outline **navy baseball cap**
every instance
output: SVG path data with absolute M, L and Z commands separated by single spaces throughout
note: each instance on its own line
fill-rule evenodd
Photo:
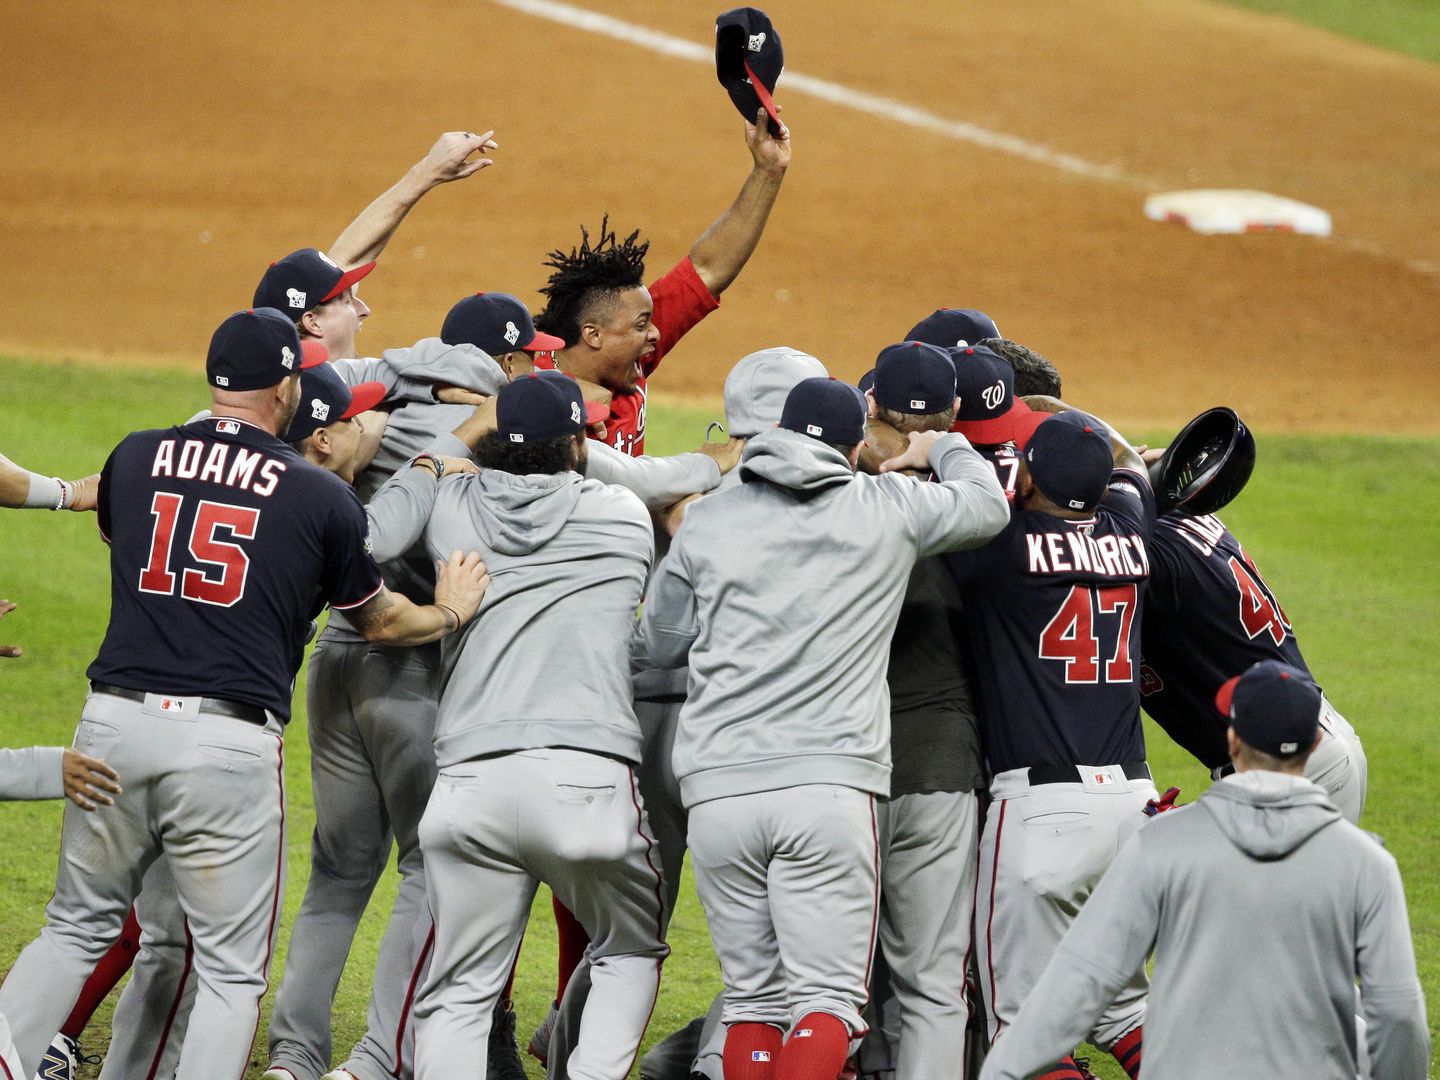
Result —
M 897 412 L 912 414 L 931 414 L 943 412 L 952 407 L 955 396 L 956 372 L 948 353 L 939 347 L 918 341 L 908 341 L 883 348 L 876 360 L 873 393 L 877 404 Z
M 499 356 L 516 350 L 535 351 L 556 351 L 565 348 L 565 342 L 560 338 L 537 331 L 530 313 L 518 298 L 510 294 L 492 292 L 475 294 L 459 301 L 451 308 L 444 321 L 440 337 L 446 345 L 472 344 L 492 356 Z
M 1226 681 L 1216 694 L 1216 708 L 1228 718 L 1238 737 L 1254 749 L 1278 757 L 1290 757 L 1311 749 L 1317 737 L 1323 705 L 1321 691 L 1305 671 L 1273 659 L 1255 664 L 1242 674 Z
M 207 379 L 211 386 L 232 391 L 255 390 L 273 386 L 309 367 L 323 363 L 328 354 L 323 345 L 315 341 L 301 342 L 295 324 L 283 312 L 270 308 L 260 307 L 234 313 L 222 322 L 212 336 L 206 360 Z
M 862 394 L 872 390 L 874 386 L 876 378 L 876 370 L 872 368 L 860 377 L 857 383 L 857 387 Z
M 322 363 L 301 370 L 301 401 L 282 440 L 293 443 L 303 440 L 316 430 L 342 420 L 349 419 L 378 405 L 385 397 L 386 389 L 383 383 L 371 381 L 348 387 L 332 365 Z
M 1114 464 L 1108 429 L 1098 419 L 1076 410 L 1050 415 L 1034 429 L 1024 452 L 1024 458 L 1034 483 L 1045 496 L 1061 507 L 1079 511 L 1093 510 L 1103 498 Z
M 781 129 L 778 111 L 771 96 L 783 69 L 784 55 L 780 37 L 765 12 L 752 7 L 741 7 L 722 13 L 716 20 L 716 76 L 726 89 L 737 109 L 748 123 L 753 123 L 761 106 L 768 112 L 770 133 L 779 137 Z
M 374 269 L 376 264 L 373 260 L 346 272 L 327 255 L 313 248 L 305 248 L 294 252 L 271 264 L 260 281 L 253 298 L 254 307 L 270 307 L 281 311 L 297 322 L 305 312 L 333 299 L 362 279 Z
M 868 409 L 861 394 L 855 388 L 832 377 L 811 377 L 797 383 L 786 398 L 779 427 L 829 443 L 841 445 L 856 445 L 864 440 Z
M 952 430 L 963 434 L 975 445 L 996 445 L 1011 441 L 1023 449 L 1034 431 L 1048 414 L 1034 412 L 1014 395 L 1014 372 L 1012 367 L 990 349 L 982 346 L 968 346 L 948 350 L 954 369 L 957 395 L 961 401 Z
M 610 411 L 602 404 L 585 402 L 578 382 L 561 371 L 538 371 L 502 386 L 497 396 L 496 419 L 499 432 L 515 443 L 538 442 L 584 431 L 587 425 L 607 419 Z
M 959 309 L 941 308 L 915 325 L 906 336 L 906 340 L 921 341 L 948 349 L 972 345 L 982 340 L 1001 336 L 993 320 L 986 314 L 974 309 Z

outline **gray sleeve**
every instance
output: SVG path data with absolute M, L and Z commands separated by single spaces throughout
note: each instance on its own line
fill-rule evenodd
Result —
M 1428 1074 L 1430 1047 L 1425 1000 L 1417 972 L 1402 882 L 1394 859 L 1386 854 L 1383 868 L 1366 877 L 1377 886 L 1367 910 L 1360 913 L 1357 934 L 1357 964 L 1361 993 L 1361 1008 L 1367 1027 L 1366 1033 L 1372 1076 L 1401 1080 L 1423 1080 Z
M 962 434 L 951 433 L 938 440 L 930 450 L 929 461 L 939 483 L 929 483 L 890 473 L 879 478 L 888 494 L 900 504 L 910 525 L 920 557 L 982 546 L 1006 527 L 1010 518 L 1010 508 L 993 466 L 979 455 Z
M 408 383 L 424 385 L 425 393 L 419 400 L 434 401 L 429 388 L 435 385 L 455 386 L 481 394 L 494 395 L 508 381 L 504 371 L 490 355 L 475 347 L 467 345 L 446 346 L 438 339 L 423 339 L 413 347 L 387 350 L 381 359 Z
M 623 487 L 637 495 L 648 510 L 662 509 L 689 495 L 708 492 L 719 485 L 721 476 L 717 463 L 707 455 L 695 452 L 666 457 L 631 457 L 603 443 L 594 440 L 588 444 L 587 478 Z
M 1065 1055 L 1088 1036 L 1099 1016 L 1145 961 L 1154 944 L 1159 918 L 1158 894 L 1154 887 L 1154 873 L 1144 865 L 1141 837 L 1137 834 L 1128 841 L 1074 921 L 1011 1025 L 999 1037 L 981 1069 L 980 1080 L 1018 1080 L 1035 1075 Z
M 386 401 L 393 398 L 401 384 L 401 378 L 397 370 L 383 359 L 375 358 L 354 358 L 328 361 L 348 387 L 353 387 L 361 383 L 374 381 L 382 383 L 386 389 Z M 425 390 L 426 400 L 431 400 L 428 387 Z
M 379 563 L 385 563 L 404 555 L 421 537 L 434 505 L 438 483 L 428 470 L 406 467 L 400 469 L 378 490 L 365 507 L 370 527 L 369 540 L 373 557 Z
M 683 545 L 678 535 L 668 554 L 656 568 L 643 613 L 642 630 L 645 645 L 653 662 L 660 668 L 679 668 L 685 666 L 690 649 L 699 635 L 698 608 L 684 557 Z
M 64 747 L 32 747 L 20 749 L 0 749 L 0 800 L 30 800 L 64 798 L 63 765 Z

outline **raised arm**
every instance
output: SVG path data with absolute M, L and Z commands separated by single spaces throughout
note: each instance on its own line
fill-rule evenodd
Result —
M 754 164 L 734 203 L 697 239 L 690 252 L 690 259 L 698 275 L 716 298 L 734 281 L 756 248 L 778 194 L 791 158 L 790 131 L 783 125 L 780 137 L 770 135 L 767 115 L 763 109 L 757 115 L 757 122 L 745 124 L 747 142 Z
M 47 477 L 27 470 L 0 454 L 0 507 L 16 508 L 67 509 L 78 511 L 91 511 L 95 509 L 98 474 L 71 481 L 65 481 L 55 477 Z
M 476 152 L 487 153 L 497 148 L 492 130 L 479 134 L 468 132 L 447 132 L 440 137 L 425 157 L 411 167 L 399 181 L 365 208 L 342 232 L 330 247 L 329 256 L 347 270 L 378 257 L 410 210 L 432 189 L 445 183 L 466 178 L 494 163 L 488 156 L 467 161 Z

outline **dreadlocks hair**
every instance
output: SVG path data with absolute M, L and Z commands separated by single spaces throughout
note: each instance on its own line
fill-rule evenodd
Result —
M 602 313 L 604 307 L 612 306 L 620 291 L 643 286 L 648 242 L 638 242 L 638 228 L 621 241 L 609 228 L 607 213 L 602 220 L 599 239 L 592 246 L 589 232 L 582 226 L 582 243 L 567 254 L 559 248 L 549 253 L 543 265 L 552 269 L 547 284 L 539 290 L 547 299 L 547 307 L 535 317 L 536 326 L 544 332 L 560 337 L 568 347 L 578 343 L 581 325 Z

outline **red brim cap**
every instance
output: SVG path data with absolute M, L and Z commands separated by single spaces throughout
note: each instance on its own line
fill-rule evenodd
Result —
M 1236 675 L 1223 683 L 1217 692 L 1215 700 L 1216 709 L 1228 719 L 1231 715 L 1232 702 L 1234 691 L 1241 677 Z
M 343 414 L 341 419 L 350 419 L 379 405 L 385 399 L 386 389 L 384 383 L 372 381 L 358 384 L 351 388 L 351 405 Z
M 774 125 L 775 129 L 783 129 L 778 110 L 768 89 L 763 82 L 755 73 L 747 61 L 744 66 L 751 85 L 756 95 L 765 109 Z M 778 130 L 773 133 L 778 135 Z
M 525 351 L 532 352 L 552 352 L 562 350 L 566 347 L 564 340 L 555 336 L 543 333 L 537 330 L 532 341 L 520 347 Z
M 985 420 L 956 420 L 950 430 L 964 434 L 971 443 L 977 445 L 996 445 L 1012 441 L 1022 449 L 1041 422 L 1048 418 L 1049 414 L 1035 412 L 1017 398 L 1009 410 L 1000 416 Z
M 611 415 L 611 411 L 608 404 L 586 400 L 585 404 L 586 414 L 586 425 L 608 421 Z
M 338 282 L 319 302 L 324 303 L 333 299 L 368 275 L 376 267 L 376 262 L 373 260 L 344 272 Z
M 317 367 L 328 360 L 328 349 L 320 341 L 306 338 L 301 340 L 301 370 Z

